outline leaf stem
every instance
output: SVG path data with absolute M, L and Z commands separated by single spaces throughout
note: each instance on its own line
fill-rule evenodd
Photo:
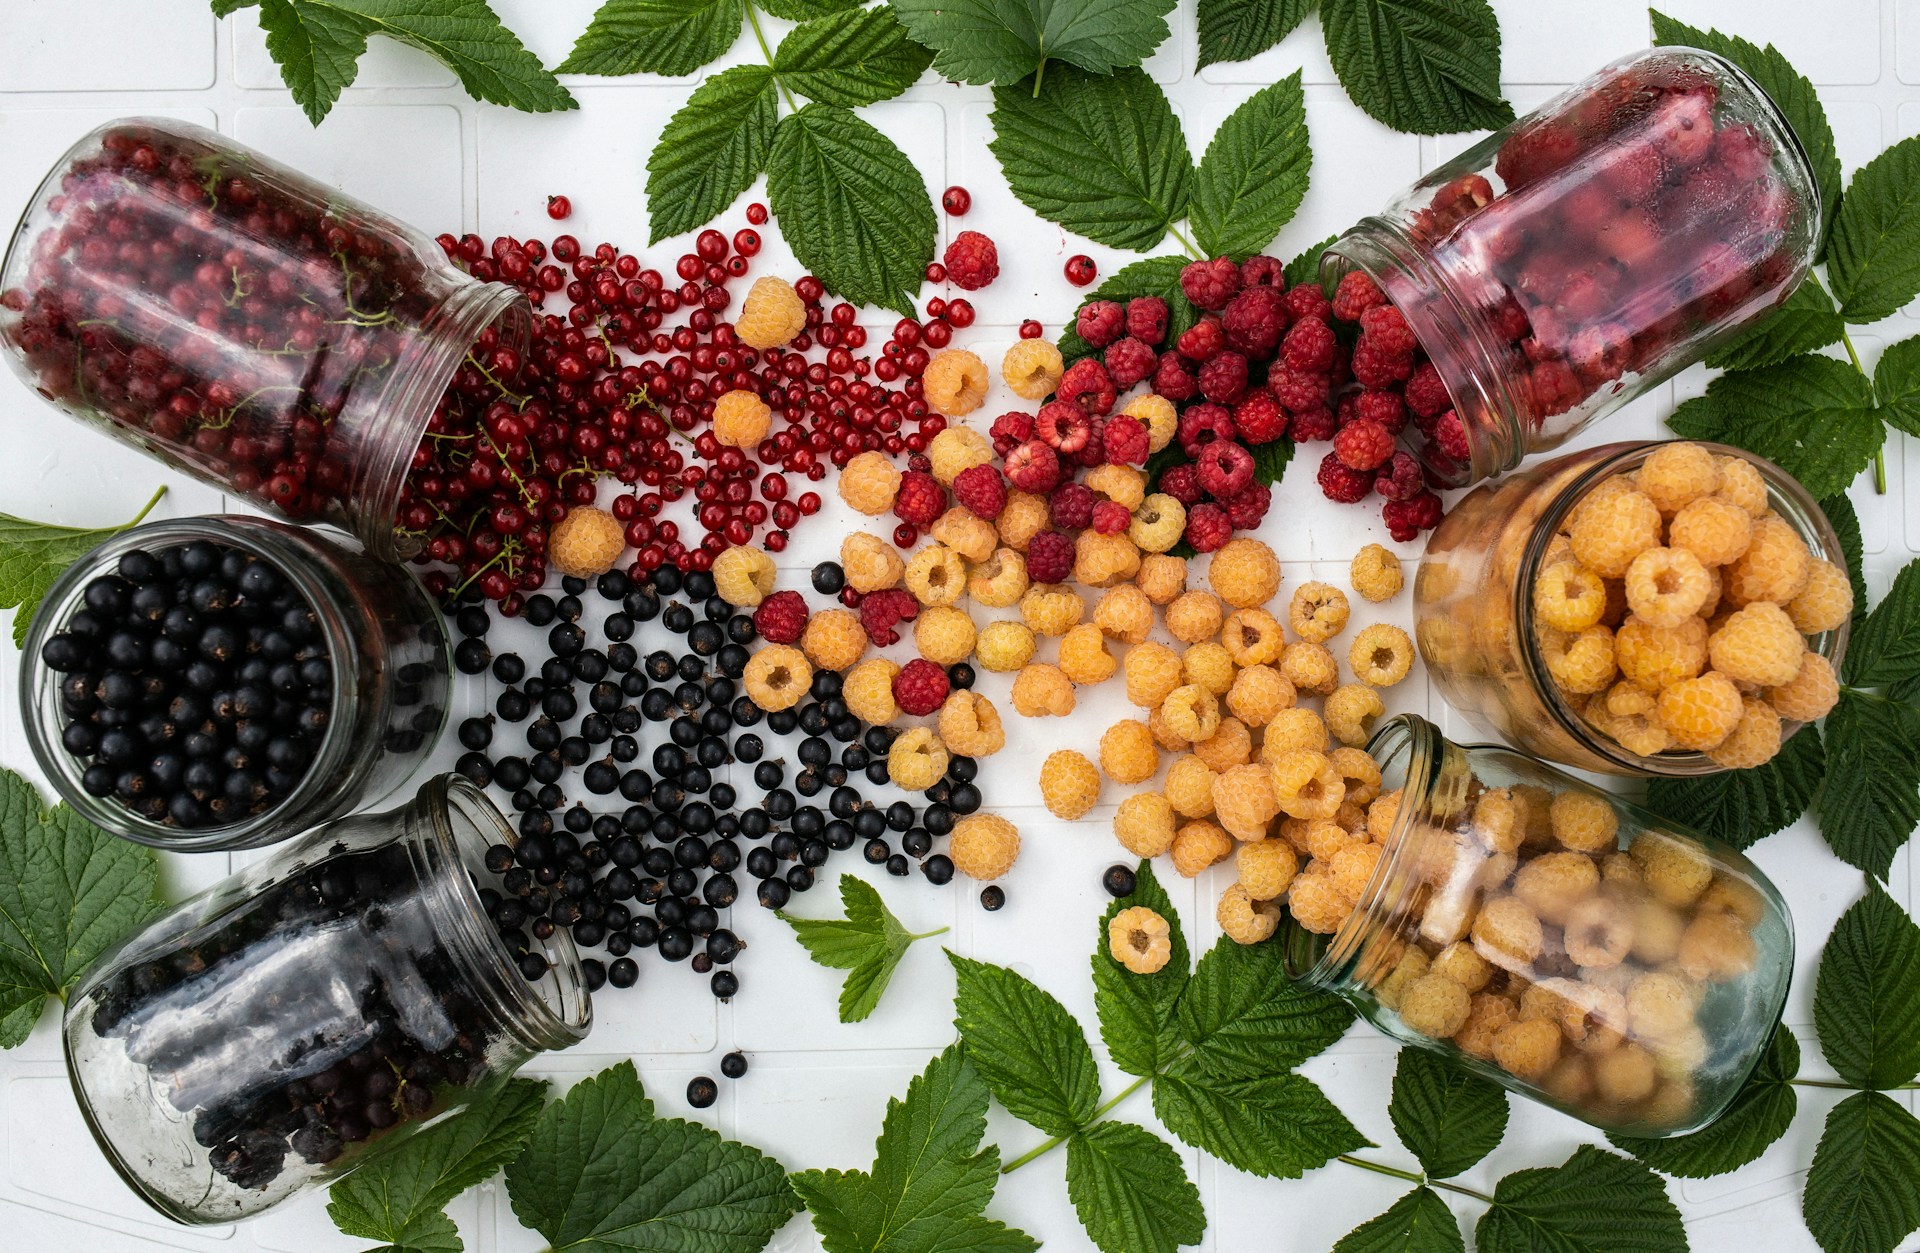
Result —
M 1790 1085 L 1855 1092 L 1865 1090 L 1853 1084 L 1842 1081 L 1798 1078 L 1787 1080 Z M 1920 1090 L 1920 1081 L 1914 1081 L 1874 1090 L 1887 1091 Z
M 1187 252 L 1193 260 L 1202 260 L 1206 259 L 1196 246 L 1177 226 L 1169 225 L 1168 231 Z
M 917 941 L 921 939 L 934 937 L 948 932 L 950 928 L 945 926 L 926 933 L 910 934 L 906 937 L 910 941 Z
M 129 529 L 140 524 L 164 496 L 168 489 L 164 483 L 153 494 L 148 501 L 133 518 L 118 529 L 123 530 Z
M 743 8 L 748 22 L 770 70 L 774 69 L 774 54 L 760 26 L 755 8 L 750 0 L 742 0 Z M 774 80 L 781 96 L 785 100 L 790 111 L 798 113 L 799 107 L 785 85 L 775 72 Z
M 1037 63 L 1034 74 L 1034 84 L 1032 92 L 1032 98 L 1036 99 L 1040 96 L 1047 58 L 1043 55 Z
M 1068 1137 L 1055 1136 L 1002 1166 L 1000 1173 L 1005 1175 L 1044 1155 L 1065 1142 Z M 1096 1109 L 1085 1125 L 1090 1126 L 1098 1122 L 1109 1112 L 1150 1081 L 1151 1076 L 1140 1078 Z
M 1494 1197 L 1480 1191 L 1441 1180 L 1430 1179 L 1425 1175 L 1400 1169 L 1347 1154 L 1340 1154 L 1335 1160 L 1380 1174 L 1426 1186 L 1445 1190 L 1476 1199 L 1488 1205 L 1496 1204 Z
M 1882 447 L 1876 448 L 1873 459 L 1873 481 L 1876 495 L 1886 495 L 1886 472 L 1883 441 Z M 1854 368 L 1864 377 L 1871 378 L 1866 372 L 1853 342 L 1843 326 L 1841 332 L 1841 341 Z M 1874 407 L 1878 408 L 1877 397 Z

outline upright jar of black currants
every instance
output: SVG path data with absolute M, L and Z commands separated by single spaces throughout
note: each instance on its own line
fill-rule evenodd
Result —
M 64 800 L 96 826 L 137 842 L 180 852 L 262 847 L 381 798 L 406 781 L 433 750 L 450 706 L 452 667 L 442 616 L 406 568 L 379 561 L 317 531 L 240 515 L 160 521 L 121 532 L 77 562 L 57 580 L 35 612 L 20 673 L 23 723 L 34 758 Z
M 504 818 L 472 783 L 453 775 L 435 778 L 401 809 L 334 820 L 171 910 L 101 957 L 70 997 L 62 1030 L 70 1079 L 94 1138 L 126 1182 L 156 1209 L 185 1224 L 240 1220 L 354 1169 L 374 1147 L 401 1139 L 465 1103 L 542 1051 L 568 1047 L 586 1037 L 592 1014 L 578 957 L 565 928 L 537 941 L 504 915 L 506 898 L 485 866 L 486 849 L 516 840 Z
M 412 556 L 434 518 L 422 502 L 404 500 L 408 471 L 434 459 L 425 447 L 450 386 L 508 398 L 499 376 L 517 374 L 530 323 L 527 302 L 511 285 L 478 282 L 462 272 L 422 233 L 204 128 L 171 120 L 127 119 L 101 127 L 79 141 L 44 179 L 13 236 L 0 275 L 0 341 L 16 372 L 45 400 L 159 459 L 292 521 L 337 524 L 385 561 Z

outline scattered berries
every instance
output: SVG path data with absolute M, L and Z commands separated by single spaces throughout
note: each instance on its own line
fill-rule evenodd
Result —
M 1054 816 L 1067 820 L 1075 820 L 1081 817 L 1098 802 L 1101 785 L 1100 775 L 1094 764 L 1084 755 L 1072 749 L 1055 750 L 1044 761 L 1039 774 L 1039 786 L 1043 804 Z
M 949 854 L 957 871 L 976 880 L 994 880 L 1002 877 L 1010 871 L 1020 852 L 1020 835 L 1013 823 L 998 815 L 978 813 L 961 818 L 950 835 Z
M 999 274 L 997 247 L 992 239 L 976 231 L 967 230 L 959 233 L 946 247 L 943 257 L 947 278 L 957 286 L 968 291 L 979 290 L 989 285 Z

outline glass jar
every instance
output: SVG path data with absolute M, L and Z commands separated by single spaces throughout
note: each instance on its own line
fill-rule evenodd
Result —
M 412 574 L 309 530 L 262 518 L 235 515 L 149 522 L 114 536 L 66 569 L 37 608 L 25 643 L 19 683 L 23 723 L 34 758 L 64 801 L 96 826 L 142 844 L 179 851 L 206 851 L 264 846 L 381 798 L 406 781 L 433 750 L 451 705 L 451 649 L 440 613 Z M 283 797 L 268 810 L 184 827 L 163 808 L 145 813 L 134 806 L 166 789 L 180 763 L 160 769 L 146 758 L 123 763 L 139 785 L 99 794 L 88 786 L 86 761 L 71 751 L 65 737 L 70 716 L 101 704 L 100 674 L 59 674 L 45 659 L 49 641 L 78 630 L 101 634 L 123 625 L 88 606 L 87 588 L 103 575 L 113 575 L 129 553 L 181 550 L 200 541 L 256 557 L 269 564 L 308 606 L 289 636 L 320 647 L 327 672 L 318 683 L 331 691 L 323 726 L 302 739 L 311 749 L 298 780 L 276 789 Z M 167 635 L 162 625 L 135 637 L 147 659 L 130 672 L 156 686 L 139 691 L 138 704 L 118 721 L 158 719 L 142 731 L 145 742 L 197 761 L 190 739 L 195 729 L 176 718 L 175 696 L 190 691 L 201 707 L 187 717 L 210 718 L 214 701 L 236 699 L 240 689 L 200 691 L 190 664 L 153 664 L 153 647 Z M 215 758 L 223 768 L 260 771 L 261 760 L 274 766 L 266 747 L 237 742 L 250 761 Z M 273 670 L 263 664 L 256 688 L 277 694 Z
M 1764 1051 L 1780 1018 L 1792 969 L 1793 931 L 1786 905 L 1768 879 L 1736 849 L 1668 822 L 1514 750 L 1492 745 L 1458 746 L 1416 715 L 1402 715 L 1381 726 L 1368 747 L 1400 801 L 1379 862 L 1349 918 L 1331 935 L 1314 935 L 1291 921 L 1282 942 L 1295 977 L 1340 996 L 1383 1033 L 1451 1058 L 1475 1073 L 1608 1132 L 1649 1137 L 1680 1135 L 1707 1125 L 1727 1107 Z
M 397 561 L 420 550 L 422 535 L 400 526 L 403 489 L 437 404 L 474 347 L 524 349 L 531 311 L 515 288 L 470 279 L 420 232 L 204 128 L 171 120 L 130 119 L 95 129 L 61 159 L 32 198 L 0 268 L 0 337 L 17 374 L 52 404 L 179 469 L 294 522 L 329 522 L 355 535 L 376 558 Z
M 451 774 L 431 781 L 399 810 L 335 820 L 169 911 L 101 957 L 69 998 L 62 1032 L 70 1078 L 93 1137 L 126 1182 L 155 1208 L 181 1223 L 208 1224 L 243 1219 L 352 1170 L 372 1148 L 404 1138 L 508 1076 L 538 1052 L 568 1047 L 586 1037 L 592 1013 L 577 954 L 565 927 L 543 942 L 495 929 L 486 904 L 495 877 L 484 867 L 487 847 L 516 842 L 510 826 L 476 786 Z
M 1371 276 L 1404 315 L 1445 386 L 1460 424 L 1439 417 L 1420 430 L 1419 454 L 1435 484 L 1459 488 L 1509 469 L 1531 453 L 1555 448 L 1590 422 L 1703 357 L 1786 300 L 1810 270 L 1821 234 L 1823 209 L 1809 160 L 1779 109 L 1751 79 L 1720 56 L 1687 47 L 1660 47 L 1623 58 L 1441 165 L 1331 245 L 1323 271 L 1328 287 L 1355 267 Z

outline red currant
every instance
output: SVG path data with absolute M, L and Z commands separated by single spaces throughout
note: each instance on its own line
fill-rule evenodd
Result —
M 1085 287 L 1094 281 L 1098 273 L 1096 263 L 1086 254 L 1076 254 L 1068 259 L 1064 267 L 1064 273 L 1068 282 L 1079 287 Z
M 971 194 L 963 187 L 956 185 L 946 189 L 942 197 L 942 206 L 949 215 L 958 217 L 966 214 L 971 206 Z
M 572 207 L 570 199 L 564 195 L 553 195 L 548 197 L 546 204 L 546 212 L 550 218 L 557 221 L 566 219 L 572 214 Z
M 1019 328 L 1019 336 L 1023 339 L 1033 339 L 1043 337 L 1044 329 L 1041 323 L 1032 319 L 1027 319 L 1022 321 Z

